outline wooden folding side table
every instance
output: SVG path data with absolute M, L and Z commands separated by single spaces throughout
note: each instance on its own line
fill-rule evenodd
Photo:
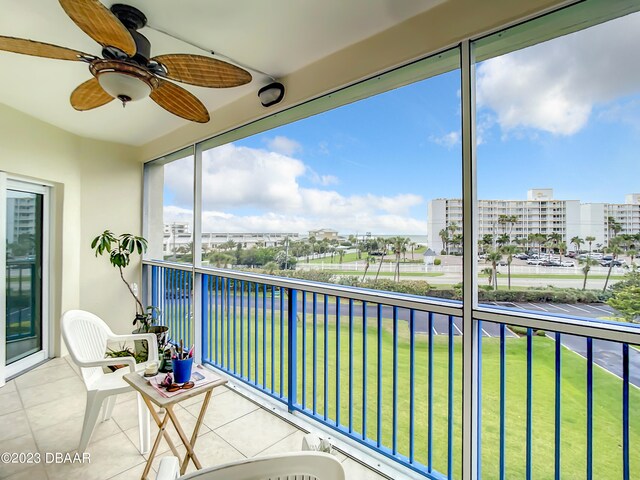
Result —
M 163 396 L 149 384 L 147 380 L 140 373 L 127 373 L 123 378 L 129 384 L 141 395 L 158 427 L 159 431 L 149 455 L 146 466 L 142 475 L 141 479 L 146 480 L 148 474 L 163 435 L 174 455 L 180 460 L 180 456 L 166 428 L 170 419 L 186 449 L 185 457 L 181 462 L 180 474 L 184 475 L 190 458 L 197 469 L 203 469 L 194 451 L 194 446 L 214 388 L 228 382 L 224 379 L 220 379 L 205 385 L 182 391 L 178 394 L 168 398 Z M 174 405 L 182 401 L 204 393 L 205 397 L 190 440 L 181 426 L 173 409 Z M 153 404 L 167 411 L 162 420 L 155 409 Z

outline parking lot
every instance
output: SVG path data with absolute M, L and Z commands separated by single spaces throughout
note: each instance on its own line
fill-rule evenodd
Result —
M 530 303 L 492 302 L 491 305 L 499 306 L 539 313 L 567 316 L 573 316 L 591 318 L 610 318 L 615 316 L 615 310 L 605 304 L 548 304 Z M 592 343 L 594 363 L 611 373 L 621 378 L 623 373 L 622 345 L 615 342 L 594 339 Z M 585 358 L 587 357 L 587 338 L 564 334 L 561 337 L 561 343 L 564 347 Z M 640 352 L 630 347 L 629 352 L 629 375 L 631 384 L 640 388 Z M 547 337 L 556 340 L 556 333 L 547 331 Z M 483 321 L 483 329 L 492 324 Z

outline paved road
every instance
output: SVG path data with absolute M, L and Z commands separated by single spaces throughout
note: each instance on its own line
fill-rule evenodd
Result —
M 506 307 L 520 310 L 524 310 L 536 313 L 548 313 L 566 316 L 573 316 L 591 318 L 611 317 L 615 315 L 615 310 L 605 304 L 589 304 L 535 303 L 493 302 L 486 302 L 487 305 L 492 305 Z
M 623 374 L 622 349 L 622 345 L 618 343 L 602 340 L 593 340 L 593 362 L 613 374 L 621 378 Z M 563 334 L 561 337 L 561 342 L 563 346 L 580 355 L 586 358 L 587 354 L 587 338 Z M 630 347 L 629 352 L 629 365 L 630 383 L 640 389 L 640 352 Z M 557 334 L 548 332 L 547 336 L 555 340 Z
M 508 302 L 492 304 L 502 306 L 541 313 L 559 314 L 566 316 L 577 316 L 590 318 L 613 317 L 616 311 L 605 304 L 553 304 L 513 303 Z M 593 340 L 593 353 L 594 363 L 611 373 L 621 378 L 623 373 L 622 354 L 622 345 L 618 343 L 604 340 Z M 560 337 L 562 345 L 572 351 L 586 358 L 587 354 L 587 339 L 579 336 L 564 334 Z M 630 347 L 629 352 L 630 376 L 630 383 L 640 389 L 640 352 Z M 550 331 L 547 335 L 550 339 L 556 340 L 556 333 Z

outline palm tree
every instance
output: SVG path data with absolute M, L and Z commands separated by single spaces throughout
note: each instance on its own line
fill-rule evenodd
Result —
M 578 236 L 575 236 L 571 238 L 570 243 L 574 245 L 575 245 L 575 250 L 576 254 L 579 254 L 580 250 L 580 246 L 584 243 L 584 240 Z
M 449 243 L 457 247 L 461 244 L 462 237 L 462 233 L 457 232 L 461 231 L 461 227 L 458 226 L 456 222 L 453 222 L 447 227 L 449 231 L 451 239 Z
M 344 255 L 345 255 L 345 250 L 342 248 L 341 247 L 338 251 L 339 259 L 339 263 L 342 264 Z
M 587 256 L 584 260 L 580 259 L 579 258 L 579 263 L 584 265 L 582 269 L 583 274 L 584 272 L 584 277 L 583 286 L 582 290 L 585 290 L 587 281 L 588 274 L 592 266 L 598 265 L 598 261 L 597 261 L 589 256 Z
M 565 255 L 567 248 L 567 246 L 565 242 L 560 242 L 556 244 L 556 248 L 558 249 L 559 253 L 559 257 L 560 257 L 559 261 L 562 262 L 562 257 L 564 253 Z
M 378 266 L 377 272 L 376 273 L 375 280 L 377 281 L 381 268 L 381 266 L 384 260 L 387 250 L 388 242 L 389 241 L 381 237 L 377 237 L 376 242 L 378 247 L 382 252 Z
M 509 238 L 509 242 L 505 243 L 510 243 L 510 238 L 513 227 L 518 221 L 518 215 L 506 215 L 502 214 L 498 216 L 498 223 L 502 226 L 503 234 L 506 234 Z
M 218 268 L 225 268 L 235 260 L 235 256 L 221 252 L 215 252 L 209 255 L 209 262 Z
M 616 221 L 614 217 L 609 216 L 607 220 L 607 226 L 609 235 L 608 242 L 608 246 L 611 246 L 611 244 L 617 235 L 622 229 L 622 225 Z M 613 233 L 613 235 L 610 234 Z
M 492 246 L 494 237 L 492 234 L 485 234 L 482 237 L 480 241 L 482 245 L 482 249 L 484 254 L 484 251 Z
M 561 234 L 556 232 L 549 234 L 548 237 L 547 248 L 551 248 L 553 252 L 551 253 L 555 252 L 555 249 L 558 249 L 559 244 L 562 242 L 563 238 Z M 566 244 L 565 247 L 566 249 Z
M 365 259 L 365 267 L 362 279 L 363 282 L 365 278 L 368 270 L 370 266 L 370 256 L 368 253 Z
M 457 247 L 456 249 L 458 253 L 459 251 L 460 253 L 459 246 L 460 248 L 463 242 L 463 234 L 461 233 L 457 234 L 456 233 L 451 241 L 451 244 Z
M 448 254 L 449 235 L 449 231 L 447 229 L 443 229 L 439 231 L 439 235 L 442 241 L 443 247 L 444 252 L 445 250 L 445 254 Z
M 313 258 L 314 254 L 314 248 L 316 241 L 317 241 L 315 236 L 312 235 L 308 237 L 308 240 L 307 240 L 310 245 L 311 249 L 311 255 Z
M 480 273 L 485 274 L 488 276 L 488 281 L 489 285 L 492 285 L 493 281 L 493 269 L 488 267 L 487 267 L 483 269 L 482 269 Z
M 592 243 L 597 239 L 593 236 L 587 236 L 586 235 L 585 240 L 588 244 L 589 245 L 588 256 L 591 257 L 592 249 Z
M 509 244 L 511 240 L 510 241 L 510 237 L 508 234 L 504 233 L 504 234 L 499 235 L 496 241 L 499 246 L 503 246 Z
M 487 261 L 491 263 L 493 272 L 493 282 L 494 290 L 497 290 L 497 266 L 498 262 L 502 259 L 502 253 L 498 250 L 492 250 L 487 255 Z
M 607 275 L 603 289 L 603 292 L 605 292 L 609 281 L 613 265 L 615 261 L 619 254 L 623 252 L 622 248 L 620 246 L 620 242 L 615 237 L 610 240 L 610 246 L 604 250 L 606 251 L 604 252 L 612 254 L 612 258 L 609 262 L 609 267 Z
M 333 263 L 333 260 L 336 253 L 336 247 L 332 245 L 328 245 L 328 250 L 330 254 L 330 262 Z
M 537 244 L 538 248 L 538 258 L 539 256 L 540 258 L 542 245 L 547 239 L 546 235 L 539 233 L 535 234 L 530 234 L 528 238 L 531 243 L 536 244 Z
M 400 258 L 402 253 L 406 252 L 406 248 L 409 238 L 397 236 L 389 239 L 388 241 L 392 248 L 393 252 L 395 255 L 395 264 L 394 280 L 398 282 L 400 281 Z
M 508 278 L 508 289 L 511 290 L 511 264 L 513 260 L 513 255 L 518 252 L 519 248 L 514 245 L 506 245 L 501 248 L 502 253 L 507 256 Z
M 638 255 L 638 251 L 635 249 L 629 249 L 627 252 L 627 256 L 628 254 L 630 258 L 630 262 L 632 266 L 635 265 L 634 260 L 637 256 Z

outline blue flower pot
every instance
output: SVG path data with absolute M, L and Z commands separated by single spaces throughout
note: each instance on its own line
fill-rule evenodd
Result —
M 193 362 L 193 357 L 182 360 L 178 359 L 172 359 L 174 382 L 178 384 L 182 384 L 190 381 L 191 374 Z

